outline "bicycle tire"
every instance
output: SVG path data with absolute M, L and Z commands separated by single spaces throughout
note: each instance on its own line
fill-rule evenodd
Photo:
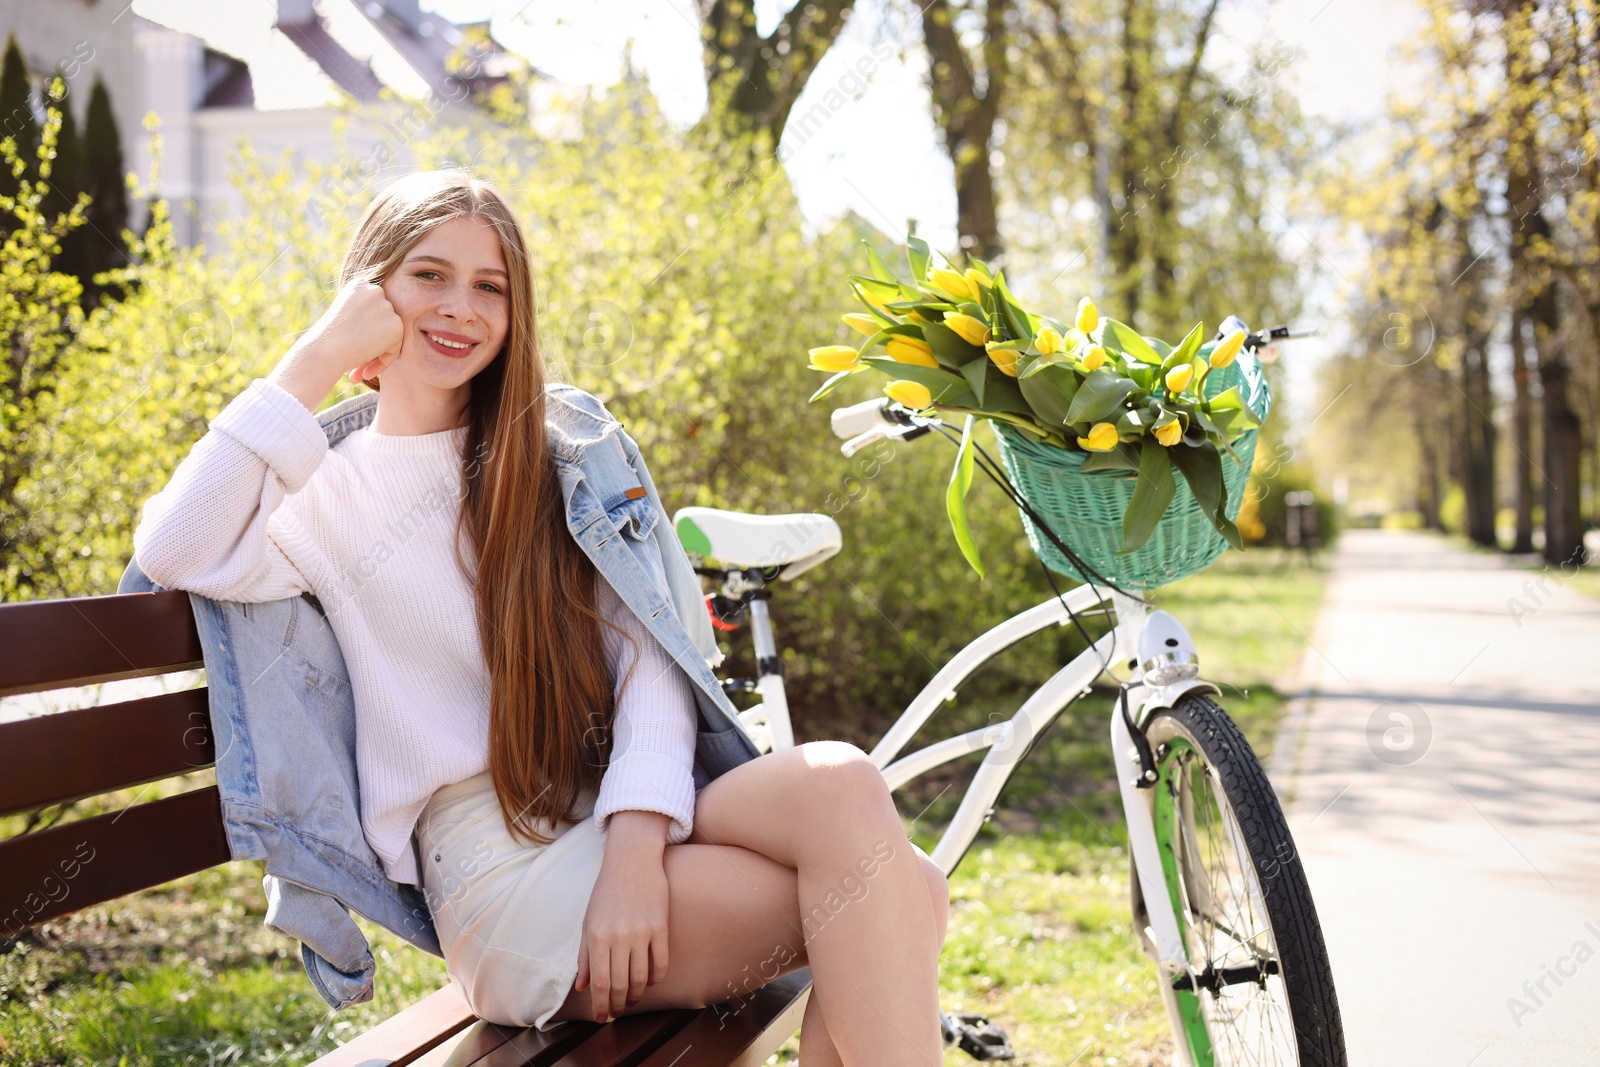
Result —
M 1276 794 L 1247 740 L 1222 708 L 1207 698 L 1194 693 L 1151 715 L 1144 731 L 1157 757 L 1156 819 L 1165 879 L 1196 975 L 1173 980 L 1183 1029 L 1174 1036 L 1198 1067 L 1233 1067 L 1237 1064 L 1297 1064 L 1303 1067 L 1346 1067 L 1348 1062 L 1330 964 L 1307 880 Z M 1144 902 L 1135 869 L 1132 891 L 1136 928 L 1142 935 Z

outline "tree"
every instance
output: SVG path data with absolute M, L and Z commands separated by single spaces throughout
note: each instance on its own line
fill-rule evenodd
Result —
M 1048 279 L 1072 270 L 1089 279 L 1113 313 L 1160 335 L 1184 333 L 1197 317 L 1237 312 L 1254 321 L 1264 314 L 1283 321 L 1298 308 L 1299 288 L 1279 208 L 1289 201 L 1288 177 L 1303 174 L 1305 125 L 1278 75 L 1292 56 L 1279 47 L 1247 53 L 1248 64 L 1224 70 L 1210 58 L 1217 4 L 1211 0 L 1157 6 L 1152 0 L 1022 0 L 1016 42 L 1024 61 L 1015 62 L 1005 110 L 1005 166 L 1000 178 L 1012 259 L 1021 253 Z
M 768 132 L 771 146 L 779 144 L 789 115 L 821 59 L 836 40 L 852 10 L 854 0 L 797 0 L 765 37 L 757 31 L 756 4 L 751 0 L 696 0 L 701 28 L 704 77 L 712 104 L 706 119 L 731 136 L 759 129 Z
M 65 220 L 44 211 L 61 117 L 52 109 L 35 150 L 32 178 L 24 172 L 8 202 L 0 257 L 7 268 L 0 272 L 0 408 L 5 417 L 0 420 L 0 582 L 6 598 L 38 594 L 39 582 L 49 582 L 42 569 L 25 572 L 16 562 L 34 536 L 35 521 L 49 508 L 50 496 L 31 487 L 29 482 L 58 440 L 48 420 L 72 345 L 83 323 L 78 279 L 52 268 L 62 234 L 84 220 L 76 209 Z M 12 141 L 0 141 L 0 166 L 9 174 L 21 161 Z
M 1583 526 L 1581 507 L 1582 428 L 1570 398 L 1572 374 L 1556 262 L 1559 258 L 1549 213 L 1549 186 L 1544 170 L 1547 153 L 1539 135 L 1542 98 L 1549 87 L 1548 73 L 1558 60 L 1539 58 L 1548 46 L 1546 23 L 1533 0 L 1507 0 L 1501 12 L 1504 47 L 1505 184 L 1510 226 L 1508 251 L 1514 316 L 1520 316 L 1530 329 L 1540 383 L 1543 499 L 1545 515 L 1544 559 L 1555 565 L 1583 560 Z
M 88 212 L 89 265 L 97 272 L 125 265 L 128 261 L 123 235 L 129 216 L 125 169 L 119 133 L 108 90 L 97 74 L 92 88 L 86 114 L 83 142 L 84 187 L 93 200 Z
M 44 208 L 47 215 L 65 214 L 76 204 L 81 194 L 86 192 L 82 143 L 70 103 L 66 101 L 63 83 L 55 81 L 53 87 L 61 90 L 59 94 L 51 93 L 51 109 L 59 111 L 60 123 L 57 146 Z M 61 237 L 61 252 L 55 259 L 54 268 L 77 277 L 87 293 L 90 288 L 95 270 L 93 231 L 80 225 Z
M 922 34 L 929 61 L 928 81 L 932 110 L 954 168 L 957 203 L 957 228 L 963 252 L 986 261 L 998 258 L 1003 250 L 992 156 L 1009 70 L 1011 0 L 986 0 L 981 11 L 952 5 L 948 0 L 932 0 L 921 7 Z M 965 45 L 957 23 L 969 14 L 975 44 Z
M 22 164 L 24 177 L 37 176 L 37 156 L 41 133 L 32 108 L 32 92 L 28 79 L 26 65 L 15 37 L 8 37 L 0 70 L 0 138 L 10 137 L 15 145 L 17 161 Z M 0 167 L 0 196 L 16 196 L 19 189 L 18 178 L 9 167 Z M 13 219 L 5 219 L 4 225 L 15 224 Z

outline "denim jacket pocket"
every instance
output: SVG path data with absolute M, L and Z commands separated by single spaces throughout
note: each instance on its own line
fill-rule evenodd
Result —
M 661 515 L 647 495 L 632 499 L 625 498 L 607 507 L 607 513 L 616 528 L 634 540 L 641 542 L 649 538 Z

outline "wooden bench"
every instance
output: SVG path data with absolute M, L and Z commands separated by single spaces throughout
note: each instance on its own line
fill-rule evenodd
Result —
M 624 1016 L 609 1024 L 570 1022 L 548 1031 L 493 1025 L 475 1018 L 453 983 L 315 1061 L 321 1067 L 379 1067 L 390 1064 L 569 1067 L 684 1067 L 761 1064 L 798 1029 L 811 985 L 808 969 L 770 982 L 733 1011 L 705 1008 Z M 14 937 L 21 929 L 230 861 L 215 785 L 0 840 L 0 938 Z M 24 813 L 167 778 L 213 765 L 214 756 L 205 689 L 201 688 L 0 724 L 0 815 Z M 199 668 L 203 655 L 186 593 L 166 592 L 0 605 L 0 697 Z

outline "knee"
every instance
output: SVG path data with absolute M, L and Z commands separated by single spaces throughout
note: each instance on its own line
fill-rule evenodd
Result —
M 874 816 L 892 815 L 898 826 L 898 817 L 890 791 L 880 771 L 865 752 L 855 745 L 840 741 L 815 741 L 799 746 L 807 768 L 807 779 L 813 803 L 848 814 L 856 825 L 866 823 Z

